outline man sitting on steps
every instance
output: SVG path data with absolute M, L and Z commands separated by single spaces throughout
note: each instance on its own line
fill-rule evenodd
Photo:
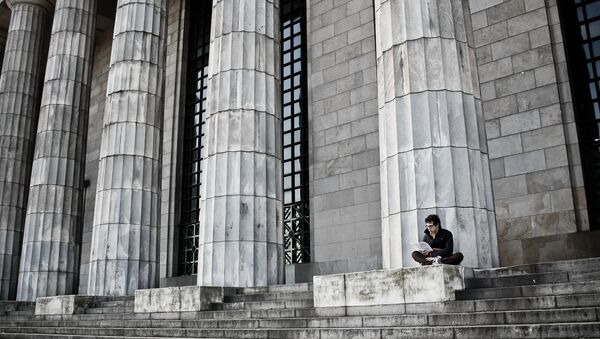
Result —
M 425 218 L 426 225 L 427 227 L 424 232 L 425 234 L 422 241 L 428 243 L 433 250 L 434 251 L 414 251 L 412 254 L 413 259 L 423 265 L 430 265 L 435 262 L 444 264 L 457 265 L 461 263 L 463 259 L 463 254 L 459 252 L 453 254 L 453 236 L 451 232 L 445 229 L 442 229 L 439 217 L 433 213 Z

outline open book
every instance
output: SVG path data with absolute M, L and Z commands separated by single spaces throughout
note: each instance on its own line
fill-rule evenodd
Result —
M 433 250 L 428 243 L 424 242 L 419 242 L 415 244 L 416 248 L 420 251 L 424 251 L 429 252 L 433 251 Z

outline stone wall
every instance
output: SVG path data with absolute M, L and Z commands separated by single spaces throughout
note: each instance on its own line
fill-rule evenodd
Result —
M 86 294 L 89 271 L 89 265 L 93 222 L 99 157 L 103 123 L 105 109 L 106 93 L 107 84 L 113 33 L 112 30 L 104 32 L 96 37 L 95 53 L 94 57 L 92 75 L 88 129 L 85 171 L 85 180 L 89 181 L 89 185 L 86 189 L 85 193 L 84 214 L 84 221 L 82 239 L 80 269 L 79 294 Z
M 180 177 L 177 165 L 181 163 L 181 154 L 180 150 L 183 131 L 182 127 L 185 104 L 182 87 L 185 82 L 184 76 L 186 71 L 187 50 L 184 43 L 186 22 L 185 0 L 170 0 L 167 7 L 168 13 L 167 21 L 165 95 L 164 120 L 162 150 L 162 161 L 160 241 L 160 270 L 161 286 L 170 286 L 174 285 L 164 280 L 177 274 L 178 246 L 178 235 L 179 211 L 176 207 L 180 197 L 180 192 L 177 188 Z
M 376 66 L 373 7 L 372 1 L 360 0 L 312 0 L 307 2 L 308 7 L 309 54 L 309 70 L 310 177 L 312 262 L 327 263 L 319 273 L 330 273 L 366 270 L 381 267 L 381 232 Z
M 585 223 L 582 212 L 575 208 L 576 193 L 581 191 L 581 184 L 576 142 L 562 47 L 555 6 L 542 0 L 471 0 L 471 11 L 482 96 L 497 219 L 498 236 L 501 265 L 517 264 L 531 260 L 540 261 L 549 259 L 542 257 L 532 258 L 528 252 L 533 250 L 531 240 L 559 234 L 577 233 L 577 219 L 580 225 Z M 561 248 L 554 248 L 552 252 L 560 252 Z

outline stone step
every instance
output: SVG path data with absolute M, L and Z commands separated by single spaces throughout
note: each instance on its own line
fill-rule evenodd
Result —
M 565 283 L 517 286 L 489 288 L 468 289 L 455 292 L 456 298 L 458 300 L 492 299 L 537 296 L 542 296 L 575 294 L 590 293 L 600 291 L 600 281 L 586 281 L 582 282 L 577 282 Z
M 285 300 L 313 299 L 313 291 L 301 291 L 299 292 L 276 292 L 262 293 L 244 294 L 228 295 L 224 297 L 224 302 L 230 302 L 253 301 L 262 301 Z
M 588 271 L 574 272 L 570 272 L 569 275 L 569 280 L 572 281 L 596 281 L 600 280 L 600 270 L 590 270 Z
M 268 293 L 284 293 L 299 292 L 312 291 L 312 283 L 298 283 L 294 284 L 276 285 L 253 287 L 240 288 L 236 289 L 236 294 L 245 294 Z
M 27 316 L 35 314 L 33 309 L 31 310 L 24 310 L 12 311 L 6 312 L 7 315 L 12 316 Z
M 519 311 L 490 311 L 459 313 L 431 314 L 427 315 L 413 314 L 367 316 L 304 317 L 276 318 L 222 319 L 170 320 L 146 320 L 112 321 L 103 320 L 87 321 L 82 320 L 62 321 L 0 321 L 0 327 L 74 327 L 107 328 L 131 327 L 138 328 L 254 328 L 323 327 L 334 328 L 343 327 L 347 328 L 360 327 L 443 326 L 491 325 L 510 324 L 559 323 L 591 322 L 600 321 L 600 308 L 588 308 L 550 309 Z
M 271 309 L 294 308 L 302 308 L 313 307 L 313 299 L 301 299 L 299 300 L 286 300 L 264 301 L 235 302 L 227 303 L 213 304 L 214 310 L 260 310 Z
M 94 307 L 85 309 L 84 313 L 91 314 L 110 314 L 125 313 L 129 313 L 134 312 L 134 308 L 132 304 L 131 306 L 126 306 L 104 307 Z
M 11 339 L 68 339 L 131 339 L 153 339 L 164 338 L 162 337 L 135 337 L 113 336 L 77 335 L 76 336 L 70 335 L 53 335 L 45 334 L 23 333 L 0 333 L 0 338 Z M 180 338 L 170 337 L 173 339 L 186 339 L 184 338 Z
M 29 327 L 2 329 L 1 335 L 5 337 L 11 333 L 34 333 L 48 337 L 55 335 L 64 335 L 64 338 L 72 338 L 76 336 L 99 337 L 134 337 L 138 338 L 159 337 L 191 337 L 264 338 L 420 338 L 554 338 L 568 338 L 597 337 L 600 329 L 600 322 L 588 322 L 584 323 L 528 324 L 519 325 L 449 326 L 423 326 L 389 327 L 381 328 L 375 327 L 353 328 L 292 328 L 270 329 L 217 329 L 147 328 L 105 329 L 83 328 L 33 328 Z
M 470 278 L 465 280 L 467 288 L 501 287 L 527 285 L 571 282 L 594 281 L 600 281 L 600 270 L 594 269 L 589 270 L 583 270 L 575 272 L 568 272 L 564 271 L 536 273 L 522 273 L 510 275 L 506 275 L 495 277 L 484 277 Z
M 532 273 L 565 272 L 575 272 L 595 270 L 600 272 L 600 257 L 592 258 L 541 263 L 505 267 L 489 269 L 474 269 L 473 272 L 475 278 L 497 277 L 511 275 Z
M 549 273 L 542 273 L 522 274 L 506 276 L 481 278 L 465 279 L 465 284 L 467 288 L 479 288 L 502 287 L 530 285 L 542 284 L 561 283 L 565 283 L 570 281 L 568 272 L 553 272 Z
M 365 307 L 356 307 L 304 308 L 289 308 L 249 309 L 171 313 L 154 314 L 142 313 L 94 314 L 77 314 L 70 316 L 57 316 L 35 317 L 39 320 L 79 320 L 84 321 L 95 320 L 158 320 L 162 319 L 181 320 L 214 319 L 218 320 L 287 318 L 296 317 L 330 317 L 347 315 L 352 316 L 368 316 L 406 314 L 428 314 L 482 312 L 513 310 L 529 310 L 582 307 L 600 307 L 600 293 L 530 297 L 451 301 L 443 303 L 424 303 L 400 305 L 385 305 Z M 27 320 L 27 318 L 10 320 Z
M 122 307 L 129 306 L 133 307 L 134 305 L 134 300 L 112 300 L 108 301 L 96 301 L 93 307 L 95 308 L 116 307 Z

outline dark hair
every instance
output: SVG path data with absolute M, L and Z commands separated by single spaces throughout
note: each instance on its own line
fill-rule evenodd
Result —
M 437 226 L 441 226 L 440 222 L 440 218 L 436 215 L 434 214 L 430 214 L 432 215 L 428 215 L 425 219 L 425 222 L 428 223 L 432 223 Z

